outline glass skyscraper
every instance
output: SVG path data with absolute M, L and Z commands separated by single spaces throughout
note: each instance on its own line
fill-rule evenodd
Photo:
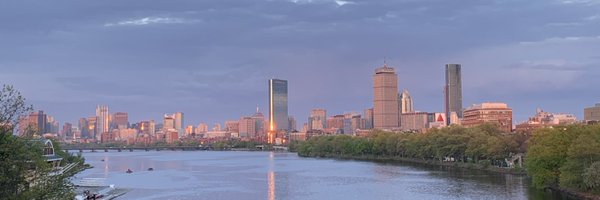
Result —
M 445 77 L 446 81 L 445 88 L 445 101 L 446 115 L 447 119 L 451 119 L 452 112 L 455 112 L 458 117 L 461 118 L 463 117 L 462 98 L 462 92 L 461 69 L 461 64 L 446 64 L 446 70 Z M 451 120 L 447 120 L 449 124 L 455 122 L 451 122 Z
M 289 131 L 288 110 L 288 82 L 285 80 L 274 79 L 270 79 L 269 82 L 269 130 L 272 131 L 284 130 Z

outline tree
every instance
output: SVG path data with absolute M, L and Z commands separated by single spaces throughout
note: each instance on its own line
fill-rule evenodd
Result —
M 0 187 L 0 199 L 72 199 L 74 196 L 68 185 L 68 181 L 67 177 L 60 175 L 51 176 L 49 173 L 52 168 L 46 161 L 43 155 L 43 144 L 38 140 L 31 138 L 21 138 L 13 135 L 13 128 L 17 126 L 19 117 L 31 110 L 31 106 L 26 106 L 25 100 L 20 93 L 11 86 L 4 85 L 0 93 Z
M 584 175 L 583 173 L 583 177 L 584 183 L 587 188 L 588 189 L 596 192 L 600 192 L 600 161 L 596 162 L 594 162 L 590 167 L 586 169 Z

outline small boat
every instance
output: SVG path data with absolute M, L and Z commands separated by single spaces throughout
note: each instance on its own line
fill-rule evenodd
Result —
M 153 171 L 155 169 L 151 168 L 148 168 L 148 171 Z
M 130 169 L 129 169 L 125 172 L 128 173 L 132 173 L 134 172 Z
M 100 160 L 103 162 L 106 160 L 104 159 Z

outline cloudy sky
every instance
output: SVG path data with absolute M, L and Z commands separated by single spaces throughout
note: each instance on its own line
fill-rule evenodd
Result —
M 289 112 L 303 124 L 311 108 L 326 108 L 329 115 L 372 108 L 372 75 L 375 68 L 382 65 L 384 59 L 399 72 L 399 87 L 411 91 L 417 110 L 432 112 L 443 110 L 444 63 L 459 63 L 463 64 L 463 79 L 464 105 L 492 101 L 507 102 L 514 110 L 516 121 L 524 120 L 540 107 L 553 112 L 567 112 L 582 117 L 583 108 L 600 101 L 600 0 L 347 0 L 257 0 L 147 1 L 143 0 L 83 1 L 0 1 L 0 84 L 12 84 L 25 95 L 29 103 L 55 117 L 61 122 L 74 122 L 81 117 L 94 116 L 96 104 L 109 105 L 111 111 L 128 111 L 132 122 L 150 119 L 160 120 L 163 113 L 185 112 L 186 124 L 213 123 L 252 114 L 257 107 L 267 108 L 267 78 L 289 79 Z

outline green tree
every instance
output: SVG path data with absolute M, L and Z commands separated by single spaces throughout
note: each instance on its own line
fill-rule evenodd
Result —
M 11 86 L 4 85 L 0 93 L 0 187 L 0 199 L 72 199 L 74 196 L 68 185 L 68 178 L 63 175 L 57 175 L 51 176 L 49 173 L 52 168 L 46 161 L 43 155 L 43 146 L 39 139 L 17 137 L 13 135 L 13 128 L 18 126 L 18 118 L 31 110 L 31 106 L 26 106 L 24 97 Z
M 590 167 L 586 169 L 584 174 L 583 175 L 584 185 L 585 183 L 586 188 L 595 192 L 600 192 L 600 161 L 596 162 L 594 162 Z

